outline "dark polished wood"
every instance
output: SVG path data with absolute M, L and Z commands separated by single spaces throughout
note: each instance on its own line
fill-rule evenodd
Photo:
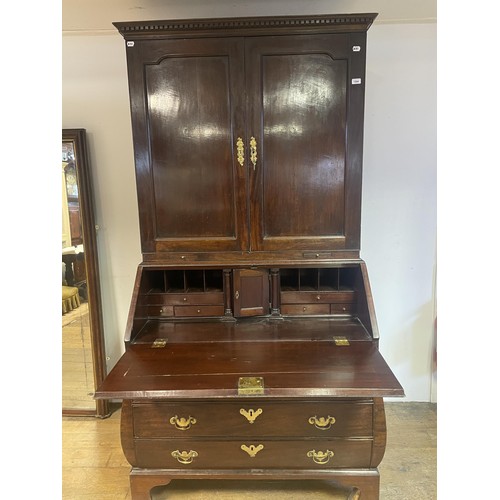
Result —
M 189 469 L 228 468 L 248 470 L 254 468 L 278 469 L 315 467 L 315 463 L 311 451 L 326 453 L 330 451 L 334 454 L 324 463 L 316 463 L 316 469 L 369 467 L 372 444 L 372 439 L 343 440 L 345 439 L 329 440 L 324 438 L 304 440 L 288 440 L 265 439 L 254 436 L 250 438 L 230 440 L 225 439 L 217 440 L 166 440 L 146 439 L 136 440 L 136 447 L 137 465 L 144 468 L 172 468 L 179 467 L 179 462 L 173 455 L 177 450 L 181 452 L 193 450 L 197 454 L 189 464 Z M 252 445 L 261 449 L 253 456 L 243 449 L 242 446 L 251 447 Z
M 268 438 L 279 435 L 298 438 L 309 437 L 322 438 L 334 438 L 356 436 L 363 438 L 371 438 L 373 433 L 374 403 L 370 398 L 352 400 L 344 399 L 311 399 L 304 403 L 291 400 L 264 401 L 260 399 L 248 398 L 241 398 L 235 401 L 226 401 L 216 400 L 204 401 L 198 400 L 173 402 L 135 400 L 133 406 L 135 424 L 134 435 L 138 438 L 183 438 L 221 436 L 230 428 L 233 435 L 248 438 L 257 435 Z M 196 422 L 187 430 L 178 428 L 171 419 L 178 416 L 183 418 L 196 417 Z M 309 420 L 315 417 L 326 418 L 331 416 L 334 420 L 322 429 Z M 254 420 L 244 415 L 252 409 L 258 413 Z
M 360 143 L 352 148 L 347 146 L 361 138 L 363 121 L 359 118 L 365 93 L 351 88 L 347 71 L 360 54 L 352 51 L 350 35 L 337 33 L 295 36 L 178 40 L 152 40 L 127 49 L 140 214 L 142 248 L 144 253 L 186 252 L 270 251 L 319 250 L 358 250 L 360 218 Z M 241 141 L 241 158 L 238 162 L 238 141 Z
M 367 31 L 378 14 L 374 13 L 361 13 L 359 14 L 341 14 L 298 16 L 253 17 L 233 18 L 215 18 L 199 19 L 139 21 L 133 22 L 114 22 L 113 24 L 126 40 L 157 39 L 201 37 L 228 36 L 297 34 L 312 33 L 340 33 L 345 32 L 354 33 Z
M 373 428 L 378 430 L 378 432 L 374 432 L 374 439 L 372 451 L 372 458 L 370 466 L 373 467 L 378 467 L 383 459 L 386 447 L 386 425 L 384 404 L 382 398 L 374 398 L 373 403 Z
M 260 316 L 269 314 L 270 310 L 269 303 L 269 274 L 268 270 L 252 269 L 245 269 L 243 270 L 234 270 L 233 273 L 233 308 L 235 317 L 239 317 Z
M 138 44 L 128 54 L 133 132 L 136 156 L 136 167 L 141 236 L 143 252 L 186 251 L 219 251 L 242 250 L 247 248 L 246 170 L 238 164 L 235 152 L 236 136 L 243 136 L 244 126 L 243 94 L 244 78 L 241 39 L 210 39 L 206 40 L 188 40 L 152 41 L 147 44 Z
M 252 230 L 251 248 L 258 251 L 275 250 L 345 248 L 344 211 L 359 211 L 359 207 L 346 206 L 344 194 L 351 187 L 345 185 L 344 178 L 349 165 L 346 161 L 347 109 L 350 105 L 347 95 L 347 70 L 349 55 L 348 36 L 336 34 L 293 37 L 258 37 L 247 41 L 245 59 L 251 69 L 247 85 L 250 134 L 257 138 L 258 161 L 255 169 L 250 169 L 250 190 Z
M 95 387 L 99 386 L 106 376 L 106 367 L 100 284 L 94 206 L 92 176 L 85 129 L 62 129 L 62 142 L 73 142 L 76 159 L 75 164 L 76 168 L 79 198 L 79 207 L 84 245 L 84 260 L 86 275 L 86 288 L 89 307 L 89 316 L 91 335 L 92 360 L 94 383 Z M 95 415 L 102 418 L 109 415 L 109 407 L 107 399 L 96 399 L 96 408 Z M 75 415 L 75 410 L 62 408 L 63 415 Z
M 238 396 L 238 379 L 242 376 L 263 376 L 265 385 L 263 396 L 269 398 L 322 396 L 327 397 L 365 397 L 402 396 L 403 391 L 378 350 L 371 342 L 354 342 L 349 346 L 337 346 L 333 340 L 313 341 L 251 341 L 214 342 L 207 332 L 208 342 L 188 343 L 167 343 L 165 348 L 153 348 L 151 344 L 132 344 L 115 366 L 96 393 L 96 397 L 127 398 L 181 398 L 220 397 L 233 398 Z M 275 326 L 286 328 L 291 332 L 291 326 L 279 321 Z
M 258 480 L 321 480 L 339 487 L 352 487 L 352 493 L 348 495 L 348 500 L 356 500 L 360 498 L 364 500 L 379 500 L 380 476 L 377 469 L 358 469 L 318 470 L 309 469 L 293 470 L 280 470 L 276 469 L 270 470 L 257 469 L 236 471 L 232 469 L 226 470 L 193 470 L 132 468 L 130 475 L 131 491 L 133 500 L 151 500 L 149 490 L 156 486 L 166 485 L 173 479 L 224 479 L 241 480 L 245 479 Z
M 122 446 L 132 469 L 130 476 L 132 499 L 149 498 L 149 489 L 181 478 L 270 479 L 319 479 L 352 488 L 349 498 L 379 499 L 379 465 L 386 447 L 386 430 L 383 397 L 404 395 L 403 389 L 378 350 L 378 331 L 366 265 L 359 257 L 366 32 L 376 14 L 214 19 L 114 23 L 126 41 L 143 262 L 138 266 L 125 337 L 126 351 L 97 391 L 96 397 L 123 399 Z

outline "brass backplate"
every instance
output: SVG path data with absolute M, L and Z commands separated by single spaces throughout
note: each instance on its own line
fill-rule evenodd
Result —
M 162 348 L 166 346 L 167 340 L 168 339 L 162 338 L 158 338 L 156 339 L 155 339 L 151 346 L 153 348 Z
M 238 395 L 260 395 L 264 394 L 264 382 L 263 377 L 240 377 L 238 383 Z
M 339 346 L 349 346 L 350 344 L 346 337 L 344 336 L 334 336 L 333 339 L 336 345 Z

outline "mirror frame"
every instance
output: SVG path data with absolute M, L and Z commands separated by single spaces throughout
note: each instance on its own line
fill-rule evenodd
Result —
M 91 342 L 94 382 L 94 391 L 106 376 L 105 346 L 103 332 L 102 306 L 100 286 L 96 232 L 98 228 L 95 223 L 93 197 L 92 178 L 86 138 L 86 130 L 82 128 L 75 129 L 62 129 L 62 142 L 72 142 L 74 146 L 81 220 L 82 224 L 84 251 L 84 260 L 86 268 L 89 311 L 89 320 L 91 331 Z M 62 408 L 62 415 L 67 416 L 82 416 L 93 415 L 103 418 L 109 416 L 109 405 L 107 400 L 95 400 L 96 411 Z

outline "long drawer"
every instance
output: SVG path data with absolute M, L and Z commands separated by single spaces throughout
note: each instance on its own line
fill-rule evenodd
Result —
M 237 468 L 253 469 L 260 468 L 317 468 L 370 467 L 373 440 L 369 439 L 280 440 L 199 440 L 135 439 L 136 466 L 146 468 L 208 468 L 212 469 Z
M 134 436 L 143 438 L 156 437 L 174 437 L 179 438 L 192 437 L 233 436 L 292 437 L 371 437 L 373 433 L 373 403 L 369 400 L 334 402 L 314 401 L 305 403 L 285 402 L 264 402 L 243 400 L 234 403 L 214 402 L 200 404 L 191 402 L 181 403 L 150 402 L 133 404 Z

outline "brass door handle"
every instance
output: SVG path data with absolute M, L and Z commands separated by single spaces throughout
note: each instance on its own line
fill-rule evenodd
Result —
M 321 451 L 316 452 L 316 450 L 312 450 L 308 452 L 307 453 L 307 457 L 312 458 L 315 463 L 321 465 L 327 464 L 330 458 L 334 457 L 334 452 L 327 450 L 325 452 Z
M 244 165 L 244 143 L 241 137 L 238 137 L 236 142 L 237 158 L 238 163 L 242 166 Z
M 250 159 L 253 165 L 253 169 L 255 172 L 257 161 L 257 143 L 256 138 L 252 136 L 250 140 Z
M 182 417 L 178 417 L 177 414 L 170 419 L 170 423 L 175 426 L 176 429 L 183 431 L 187 430 L 192 427 L 190 426 L 196 424 L 197 420 L 194 418 L 190 416 L 187 418 Z
M 198 453 L 193 450 L 188 451 L 190 452 L 184 451 L 174 450 L 171 454 L 172 457 L 178 460 L 178 462 L 182 463 L 183 464 L 190 464 L 193 462 L 194 458 L 198 457 Z
M 333 417 L 329 416 L 325 418 L 326 417 L 321 417 L 313 416 L 315 417 L 310 417 L 308 421 L 311 425 L 314 425 L 317 429 L 324 430 L 328 430 L 336 421 L 337 420 Z

